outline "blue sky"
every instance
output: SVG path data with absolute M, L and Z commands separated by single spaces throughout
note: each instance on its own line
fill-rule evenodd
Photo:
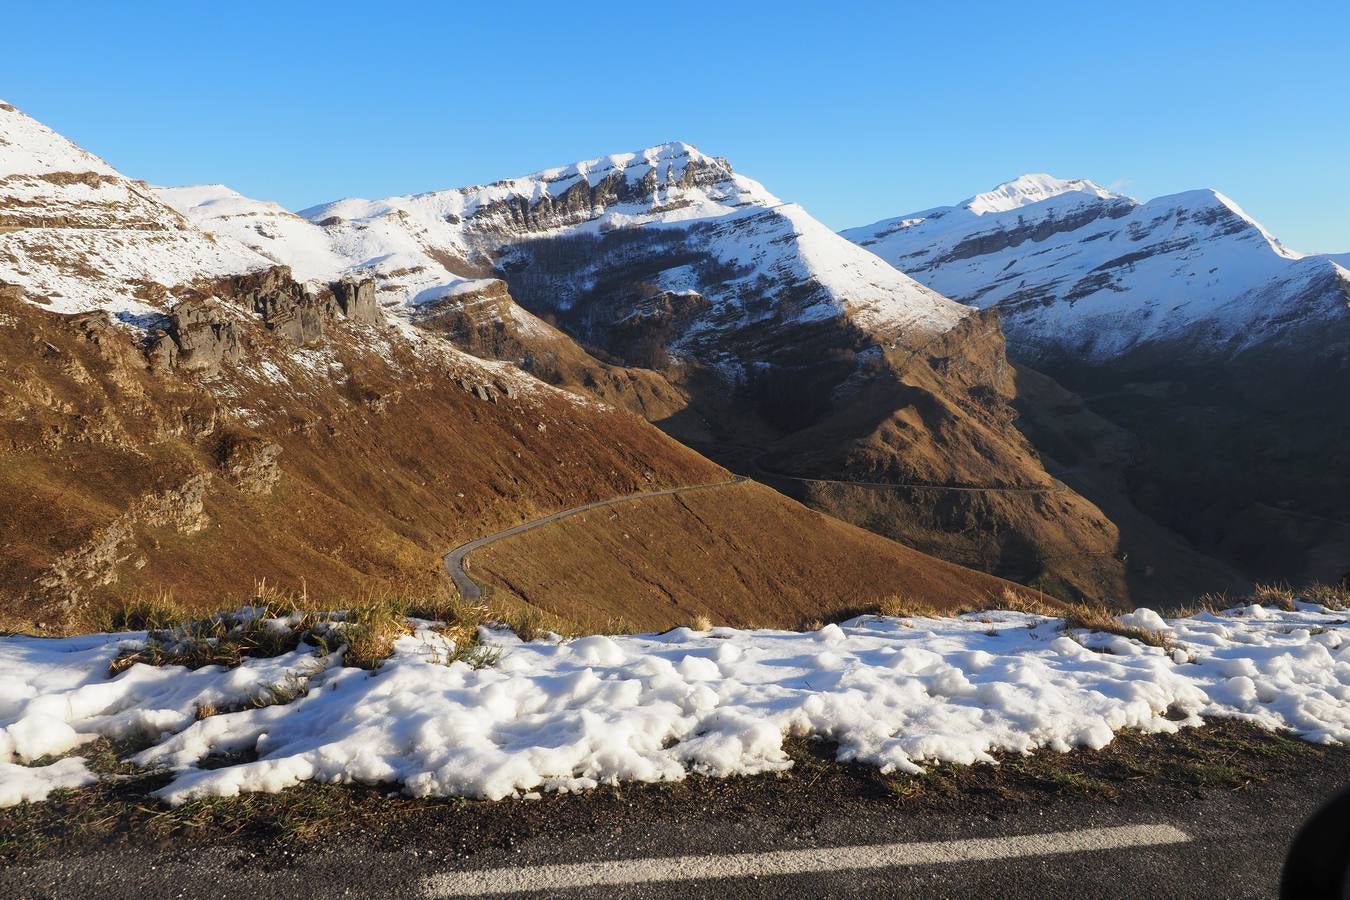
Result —
M 439 3 L 36 3 L 6 3 L 0 95 L 132 175 L 161 184 L 221 181 L 247 194 L 299 208 L 343 196 L 374 197 L 490 181 L 576 160 L 681 138 L 719 156 L 837 229 L 960 199 L 1027 171 L 1090 178 L 1142 198 L 1203 186 L 1225 191 L 1295 249 L 1350 251 L 1350 3 L 1058 3 L 589 3 L 551 2 Z

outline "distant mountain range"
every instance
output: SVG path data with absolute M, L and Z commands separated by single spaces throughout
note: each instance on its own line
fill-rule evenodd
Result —
M 1225 195 L 1212 190 L 1194 190 L 1141 203 L 1083 179 L 1065 180 L 1045 175 L 1026 175 L 954 206 L 926 210 L 844 231 L 844 235 L 946 296 L 981 308 L 998 307 L 1016 352 L 1028 359 L 1104 360 L 1119 357 L 1152 342 L 1188 339 L 1201 351 L 1229 355 L 1297 329 L 1344 321 L 1350 301 L 1350 259 L 1290 251 Z
M 156 189 L 128 178 L 6 104 L 0 108 L 0 285 L 51 329 L 106 316 L 115 338 L 142 355 L 145 397 L 182 388 L 215 410 L 209 424 L 130 440 L 148 460 L 165 433 L 178 435 L 183 472 L 222 464 L 224 431 L 284 447 L 283 460 L 318 460 L 317 408 L 376 410 L 366 432 L 353 419 L 326 439 L 367 447 L 340 501 L 353 529 L 410 561 L 460 531 L 423 525 L 415 507 L 482 516 L 486 496 L 500 497 L 493 524 L 557 506 L 572 478 L 586 497 L 626 487 L 633 466 L 665 484 L 717 469 L 690 447 L 833 515 L 941 558 L 1069 597 L 1157 603 L 1240 586 L 1250 577 L 1326 577 L 1348 560 L 1332 507 L 1350 486 L 1317 475 L 1316 426 L 1343 381 L 1347 280 L 1344 258 L 1291 253 L 1220 194 L 1197 191 L 1141 204 L 1087 181 L 1027 175 L 959 204 L 836 233 L 715 157 L 680 142 L 607 156 L 500 182 L 380 200 L 344 199 L 295 213 L 216 185 Z M 854 530 L 806 553 L 822 568 L 756 573 L 774 536 L 754 533 L 722 562 L 745 570 L 727 602 L 744 611 L 767 584 L 819 590 L 831 568 L 854 566 L 866 591 L 894 587 L 925 557 L 915 555 L 881 578 L 870 536 Z M 403 429 L 413 417 L 440 451 L 441 485 L 460 484 L 444 472 L 474 470 L 483 482 L 426 497 Z M 379 490 L 397 517 L 361 507 L 374 458 L 392 454 L 400 474 Z M 78 543 L 15 565 L 35 585 L 89 549 Z M 812 514 L 767 491 L 744 501 L 766 524 Z M 522 432 L 503 404 L 531 396 L 549 425 Z M 383 558 L 352 567 L 349 583 L 389 576 L 408 564 Z M 112 552 L 113 584 L 149 583 L 155 555 L 133 572 Z M 325 541 L 309 532 L 292 557 L 320 566 Z M 191 585 L 202 555 L 179 548 L 176 580 Z M 1320 378 L 1319 387 L 1288 403 L 1290 379 Z M 970 590 L 988 590 L 978 573 L 948 566 Z M 132 404 L 118 395 L 80 401 L 126 412 Z M 324 492 L 318 465 L 293 480 Z M 216 519 L 242 526 L 250 517 L 233 508 Z M 87 508 L 113 511 L 119 504 L 103 494 Z M 86 544 L 112 526 L 100 512 Z M 1270 360 L 1299 362 L 1269 378 Z M 582 461 L 598 436 L 607 448 Z M 1267 408 L 1275 385 L 1287 402 Z

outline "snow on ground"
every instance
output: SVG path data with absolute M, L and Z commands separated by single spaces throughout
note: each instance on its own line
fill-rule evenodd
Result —
M 335 251 L 322 228 L 273 202 L 256 200 L 244 196 L 223 185 L 216 184 L 154 189 L 156 196 L 182 214 L 204 231 L 229 237 L 276 263 L 289 265 L 297 280 L 337 281 L 348 270 L 350 262 Z
M 0 805 L 41 799 L 48 788 L 75 786 L 93 777 L 72 758 L 39 768 L 20 764 L 75 749 L 95 736 L 150 735 L 154 743 L 132 761 L 175 773 L 160 795 L 168 802 L 251 791 L 275 792 L 304 781 L 398 783 L 412 796 L 458 795 L 497 799 L 540 790 L 572 791 L 619 781 L 678 780 L 690 771 L 720 776 L 781 770 L 791 765 L 782 745 L 785 733 L 836 740 L 840 758 L 913 773 L 929 762 L 990 763 L 994 753 L 1103 747 L 1123 728 L 1168 733 L 1206 718 L 1238 718 L 1322 743 L 1350 741 L 1350 627 L 1343 615 L 1303 603 L 1295 613 L 1251 607 L 1166 621 L 1144 609 L 1125 617 L 1129 625 L 1164 629 L 1173 647 L 1161 649 L 1110 633 L 1063 632 L 1061 620 L 1015 612 L 989 612 L 948 619 L 863 617 L 808 633 L 734 629 L 522 642 L 509 632 L 482 630 L 482 640 L 502 650 L 496 665 L 478 669 L 453 661 L 447 639 L 424 627 L 398 641 L 394 655 L 374 672 L 340 665 L 340 652 L 319 660 L 304 648 L 273 659 L 249 659 L 236 669 L 135 666 L 107 678 L 109 660 L 144 641 L 144 633 L 58 639 L 0 638 Z M 278 684 L 289 685 L 290 702 L 197 718 L 198 707 L 240 708 Z M 217 767 L 226 753 L 257 758 Z

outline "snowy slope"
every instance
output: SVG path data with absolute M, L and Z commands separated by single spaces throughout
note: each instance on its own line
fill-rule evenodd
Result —
M 0 102 L 0 280 L 23 287 L 26 297 L 62 313 L 100 308 L 131 317 L 151 312 L 163 304 L 163 290 L 198 278 L 251 271 L 267 265 L 268 261 L 233 240 L 210 237 L 157 198 L 147 186 L 122 176 L 106 163 L 6 103 Z
M 333 281 L 352 264 L 335 250 L 326 232 L 308 220 L 272 202 L 249 199 L 223 185 L 196 185 L 173 188 L 153 188 L 158 198 L 185 216 L 204 231 L 233 239 L 272 261 L 290 266 L 295 277 L 302 281 L 314 279 Z
M 1226 196 L 1211 190 L 1190 191 L 1139 203 L 1084 180 L 1067 181 L 1036 174 L 1017 179 L 956 206 L 933 209 L 845 231 L 845 235 L 941 293 L 980 307 L 999 306 L 1010 338 L 1029 354 L 1067 352 L 1079 357 L 1108 358 L 1152 340 L 1188 335 L 1231 349 L 1253 343 L 1289 327 L 1344 315 L 1350 280 L 1330 258 L 1291 252 Z
M 1160 631 L 1172 645 L 1164 649 L 1110 633 L 1069 629 L 1058 619 L 1001 610 L 949 619 L 864 617 L 805 633 L 733 629 L 522 641 L 506 630 L 480 629 L 487 667 L 456 661 L 453 644 L 426 623 L 395 643 L 393 656 L 374 671 L 345 667 L 341 651 L 320 656 L 307 643 L 274 658 L 246 658 L 236 668 L 133 665 L 110 679 L 109 661 L 146 645 L 144 632 L 46 640 L 19 636 L 0 638 L 0 674 L 13 688 L 0 706 L 0 806 L 40 800 L 53 788 L 72 788 L 96 779 L 77 756 L 43 767 L 23 764 L 72 751 L 96 737 L 148 737 L 152 743 L 132 761 L 173 773 L 158 795 L 168 803 L 254 791 L 277 792 L 306 781 L 400 783 L 409 795 L 502 798 L 537 791 L 575 791 L 620 781 L 680 781 L 689 770 L 717 777 L 783 770 L 793 765 L 782 744 L 786 735 L 827 737 L 838 744 L 838 758 L 916 774 L 928 763 L 993 763 L 994 754 L 1104 747 L 1123 729 L 1171 733 L 1211 718 L 1234 718 L 1324 744 L 1350 740 L 1350 631 L 1342 613 L 1301 602 L 1291 613 L 1252 606 L 1165 621 L 1147 608 L 1122 616 L 1122 624 Z M 282 630 L 296 628 L 300 613 L 269 622 Z M 275 701 L 277 684 L 295 685 L 294 697 Z M 206 705 L 223 712 L 202 717 Z

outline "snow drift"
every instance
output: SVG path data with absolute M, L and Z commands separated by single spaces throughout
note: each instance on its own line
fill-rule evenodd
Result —
M 576 791 L 609 782 L 679 780 L 689 771 L 724 776 L 780 770 L 792 765 L 783 748 L 784 735 L 810 735 L 837 741 L 839 758 L 912 773 L 931 762 L 990 763 L 996 754 L 1106 746 L 1121 728 L 1168 733 L 1210 718 L 1238 718 L 1322 743 L 1350 741 L 1350 627 L 1344 617 L 1308 603 L 1292 613 L 1251 607 L 1166 621 L 1146 609 L 1126 616 L 1126 624 L 1162 630 L 1171 644 L 1166 650 L 1112 634 L 1062 630 L 1062 620 L 1014 612 L 988 612 L 947 619 L 863 617 L 808 633 L 733 629 L 522 642 L 509 632 L 482 630 L 482 640 L 502 653 L 496 665 L 478 669 L 451 659 L 449 641 L 426 626 L 399 640 L 393 656 L 374 672 L 340 666 L 340 652 L 320 659 L 305 649 L 228 669 L 134 666 L 109 679 L 110 660 L 145 643 L 145 634 L 0 640 L 0 805 L 42 799 L 48 791 L 93 780 L 77 756 L 35 768 L 24 763 L 72 751 L 97 736 L 149 735 L 155 742 L 133 761 L 175 774 L 159 795 L 166 801 L 283 789 L 305 781 L 397 783 L 410 795 L 503 798 L 537 790 Z M 198 718 L 198 709 L 237 707 L 270 692 L 280 682 L 294 700 Z M 224 765 L 225 755 L 252 752 L 254 760 Z

